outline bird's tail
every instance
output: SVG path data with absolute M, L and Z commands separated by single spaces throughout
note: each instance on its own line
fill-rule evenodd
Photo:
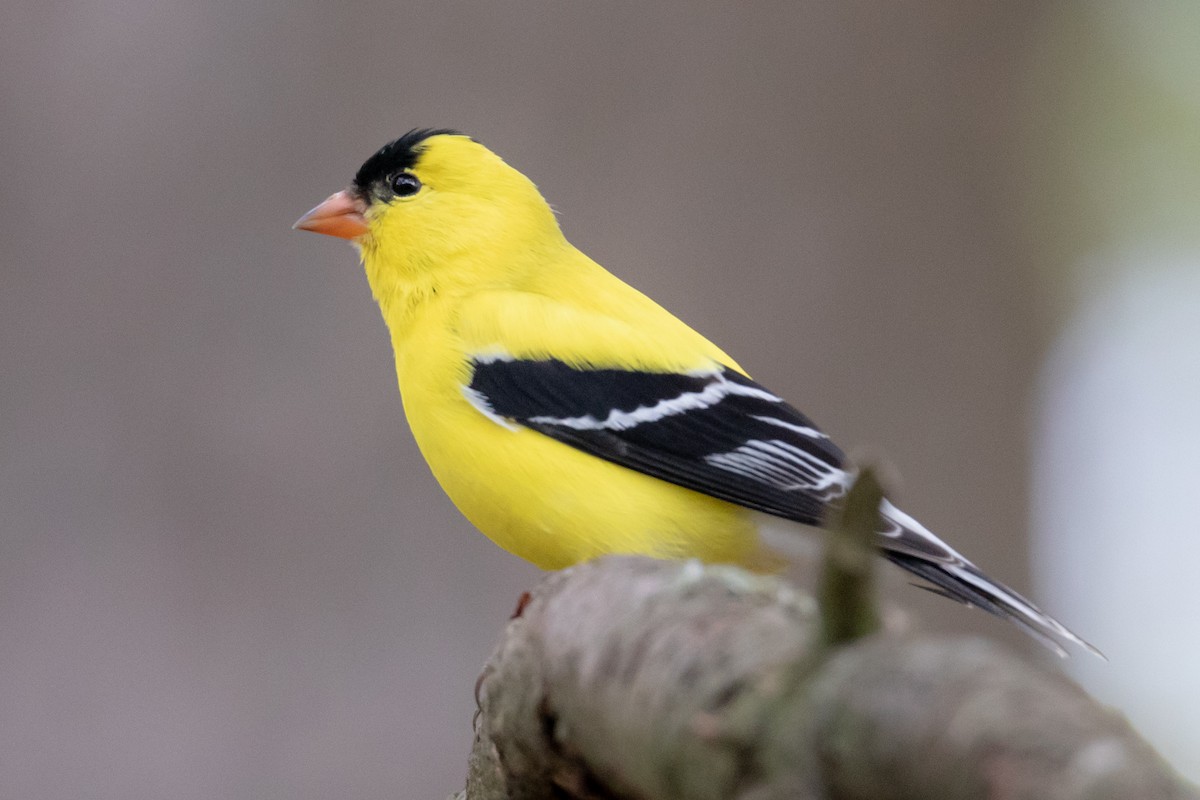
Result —
M 1101 658 L 1105 658 L 1102 652 L 1070 630 L 1013 589 L 988 577 L 973 564 L 951 549 L 912 518 L 885 501 L 881 509 L 884 520 L 892 526 L 892 530 L 884 532 L 883 555 L 895 564 L 933 585 L 921 587 L 940 595 L 983 610 L 1003 619 L 1011 621 L 1062 657 L 1067 655 L 1062 642 L 1072 642 Z

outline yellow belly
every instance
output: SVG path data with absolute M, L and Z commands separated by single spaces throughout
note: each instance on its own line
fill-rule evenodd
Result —
M 780 562 L 762 549 L 752 514 L 745 509 L 596 458 L 529 429 L 505 427 L 470 404 L 461 391 L 466 376 L 445 366 L 462 362 L 415 351 L 397 359 L 400 387 L 408 420 L 417 443 L 437 480 L 461 512 L 478 528 L 501 547 L 546 569 L 557 569 L 607 553 L 641 554 L 665 558 L 697 558 L 712 562 L 738 563 L 758 569 L 772 568 Z

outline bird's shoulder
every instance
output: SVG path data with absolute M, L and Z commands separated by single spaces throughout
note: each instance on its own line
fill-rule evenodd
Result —
M 501 355 L 508 358 L 532 360 L 557 360 L 577 367 L 659 372 L 690 372 L 717 364 L 741 371 L 733 359 L 706 338 L 635 289 L 610 276 L 611 281 L 579 281 L 565 285 L 545 284 L 516 288 L 509 287 L 477 291 L 460 300 L 450 321 L 467 355 Z

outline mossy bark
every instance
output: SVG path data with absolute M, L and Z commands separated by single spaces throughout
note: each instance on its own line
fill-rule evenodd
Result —
M 866 469 L 833 521 L 817 601 L 780 580 L 729 567 L 613 556 L 550 575 L 527 597 L 480 677 L 476 736 L 463 800 L 797 800 L 1185 800 L 1200 800 L 1118 714 L 1101 706 L 1057 670 L 1025 661 L 979 638 L 911 638 L 880 631 L 871 588 L 872 548 L 881 488 Z
M 471 800 L 593 798 L 679 800 L 830 798 L 862 800 L 909 799 L 1170 800 L 1197 797 L 1118 714 L 1100 706 L 1055 669 L 1024 662 L 995 645 L 973 638 L 906 638 L 879 633 L 831 649 L 824 644 L 816 602 L 779 581 L 730 568 L 612 556 L 550 576 L 536 589 L 521 616 L 511 622 L 482 679 L 475 740 L 465 797 Z

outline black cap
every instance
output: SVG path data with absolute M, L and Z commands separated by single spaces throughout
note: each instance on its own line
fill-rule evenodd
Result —
M 361 193 L 365 193 L 372 184 L 390 175 L 410 169 L 415 165 L 419 154 L 418 145 L 430 137 L 440 135 L 464 135 L 452 129 L 414 129 L 385 145 L 363 163 L 357 172 L 352 185 Z

